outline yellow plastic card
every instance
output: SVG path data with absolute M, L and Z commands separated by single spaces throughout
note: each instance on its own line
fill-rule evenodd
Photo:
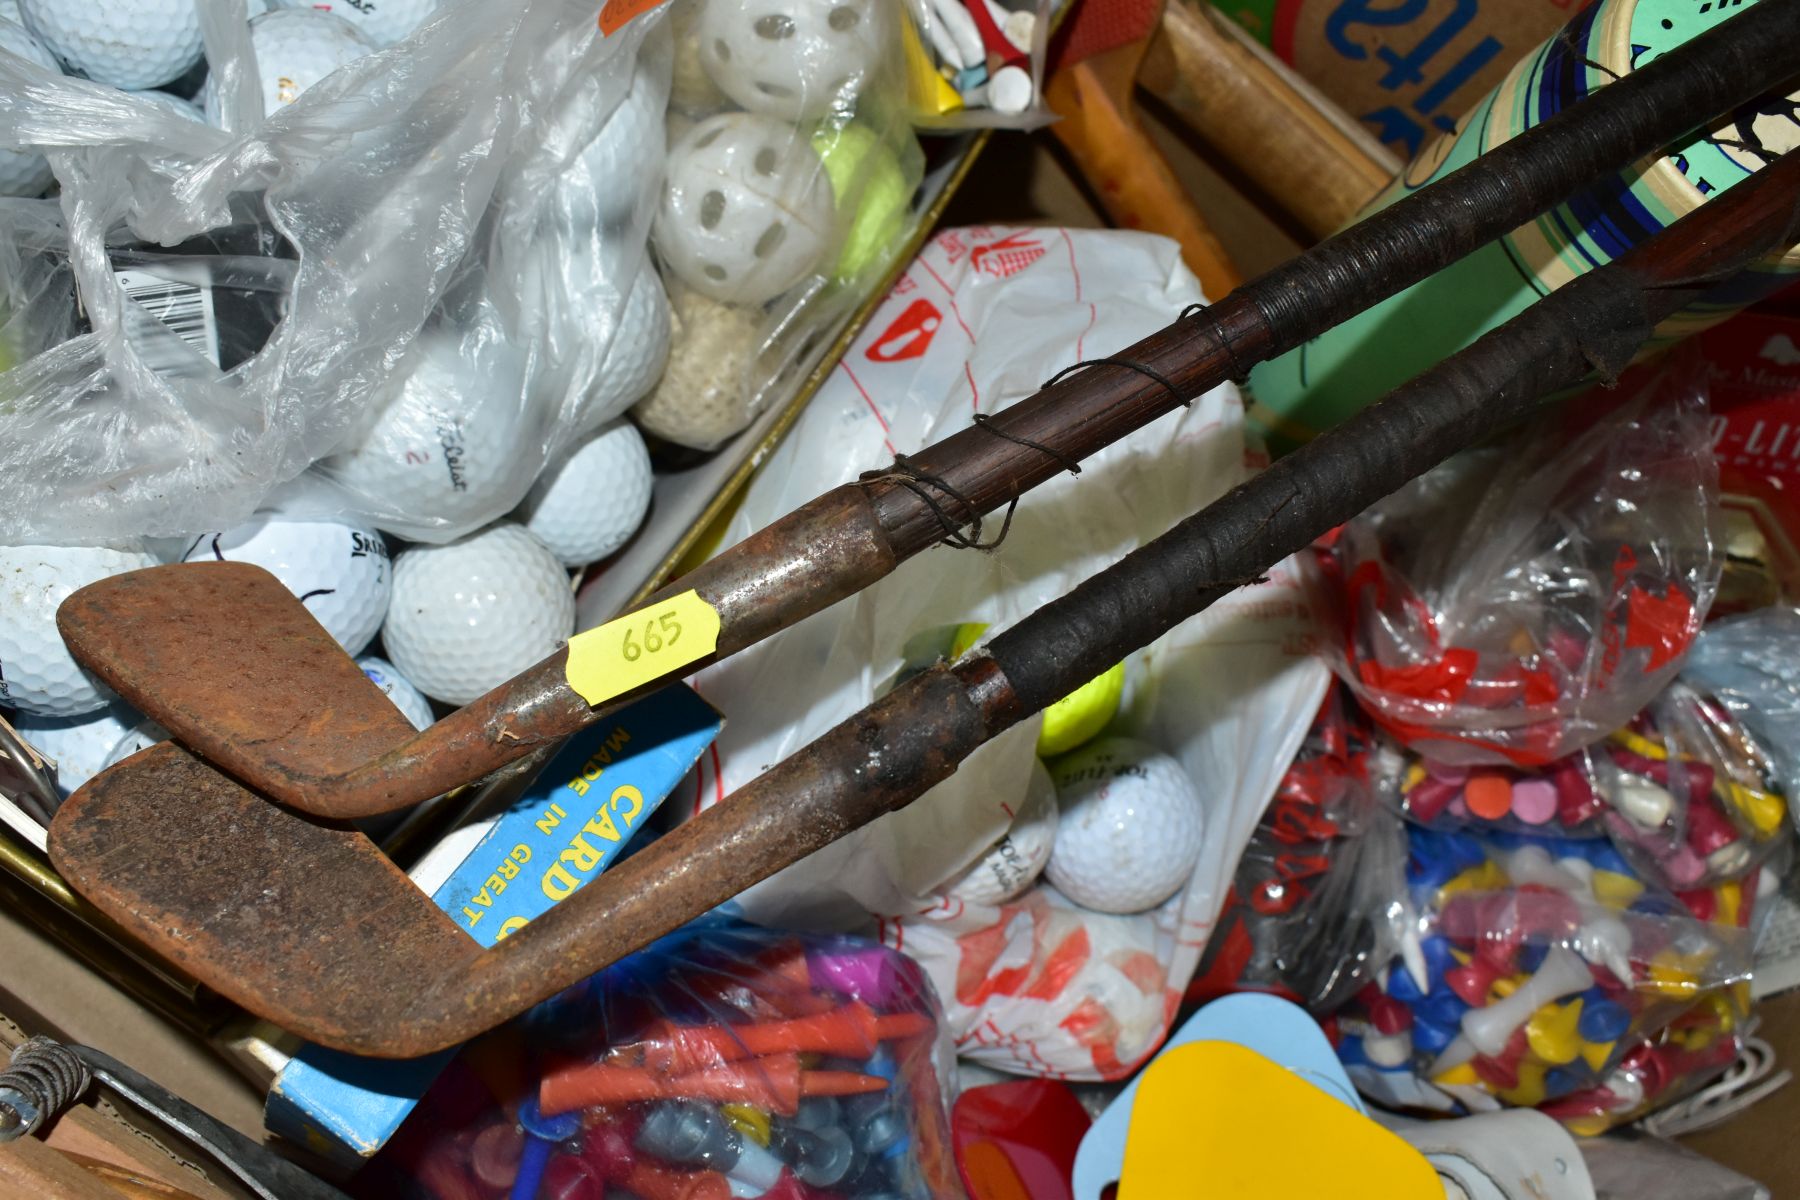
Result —
M 569 642 L 565 675 L 572 689 L 591 705 L 598 705 L 711 655 L 716 649 L 721 622 L 717 611 L 692 589 L 574 636 Z
M 1117 1200 L 1157 1200 L 1179 1196 L 1204 1196 L 1208 1200 L 1313 1200 L 1442 1200 L 1445 1192 L 1428 1160 L 1405 1141 L 1296 1074 L 1235 1043 L 1202 1040 L 1170 1048 L 1152 1062 L 1141 1077 L 1131 1118 Z

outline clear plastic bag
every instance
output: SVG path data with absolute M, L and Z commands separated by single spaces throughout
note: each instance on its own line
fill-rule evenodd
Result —
M 1396 746 L 1388 746 L 1383 792 L 1409 821 L 1436 829 L 1546 834 L 1561 837 L 1604 837 L 1605 795 L 1595 787 L 1597 750 L 1588 747 L 1543 766 L 1469 766 L 1426 759 Z
M 948 1112 L 956 1077 L 930 984 L 906 957 L 863 939 L 799 935 L 751 928 L 713 916 L 673 933 L 468 1046 L 386 1148 L 356 1179 L 360 1195 L 385 1197 L 417 1193 L 448 1200 L 497 1195 L 583 1197 L 623 1194 L 715 1200 L 742 1194 L 794 1200 L 821 1195 L 880 1195 L 916 1200 L 962 1195 L 951 1150 Z
M 1535 1107 L 1604 1086 L 1625 1070 L 1635 1048 L 1748 978 L 1751 942 L 1745 930 L 1724 922 L 1704 923 L 1672 895 L 1643 880 L 1605 840 L 1443 833 L 1409 825 L 1405 893 L 1415 921 L 1409 945 L 1379 984 L 1370 984 L 1336 1019 L 1340 1055 L 1360 1090 L 1385 1104 L 1448 1111 L 1485 1111 L 1502 1105 Z
M 0 542 L 82 542 L 230 527 L 319 457 L 371 449 L 381 468 L 359 475 L 337 459 L 295 494 L 298 511 L 355 515 L 412 539 L 446 541 L 512 509 L 557 448 L 638 397 L 597 401 L 641 265 L 660 144 L 655 119 L 642 123 L 631 174 L 620 178 L 581 159 L 628 111 L 641 88 L 642 110 L 660 116 L 668 69 L 668 48 L 638 56 L 663 19 L 653 12 L 604 37 L 589 6 L 556 0 L 464 0 L 394 46 L 348 62 L 267 116 L 242 0 L 201 7 L 216 129 L 153 102 L 0 55 L 0 141 L 42 150 L 61 184 L 61 200 L 0 205 L 0 291 L 10 307 L 3 340 L 18 364 L 0 377 L 0 466 L 15 483 Z M 216 334 L 185 340 L 170 321 L 169 289 L 203 309 Z M 396 398 L 417 370 L 458 383 L 424 405 Z M 184 259 L 178 270 L 123 258 L 172 254 Z M 394 403 L 422 409 L 381 423 Z M 152 277 L 139 285 L 118 275 L 128 266 Z
M 1703 386 L 1691 360 L 1681 359 L 1654 373 L 1633 375 L 1618 390 L 1557 409 L 1500 443 L 1452 459 L 1344 525 L 1330 548 L 1316 556 L 1332 664 L 1377 722 L 1411 749 L 1443 763 L 1537 766 L 1562 758 L 1623 725 L 1673 678 L 1714 597 L 1722 561 L 1715 526 L 1718 510 L 1716 468 L 1709 449 Z
M 1794 667 L 1800 660 L 1800 609 L 1771 608 L 1710 623 L 1697 640 L 1683 669 L 1683 678 L 1721 704 L 1742 727 L 1752 733 L 1768 757 L 1768 762 L 1781 794 L 1792 797 L 1800 788 L 1800 675 Z

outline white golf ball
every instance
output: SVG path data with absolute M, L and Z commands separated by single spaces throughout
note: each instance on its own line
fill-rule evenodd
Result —
M 465 357 L 462 340 L 451 333 L 423 334 L 386 393 L 373 401 L 362 425 L 337 453 L 321 461 L 319 470 L 358 496 L 359 506 L 377 526 L 398 525 L 397 533 L 419 536 L 409 523 L 437 520 L 452 526 L 502 511 L 515 501 L 527 483 L 518 477 L 518 461 L 524 456 L 526 431 L 522 426 L 524 361 L 513 348 L 484 341 L 476 358 Z
M 349 653 L 357 654 L 373 639 L 386 614 L 392 587 L 392 567 L 383 537 L 372 529 L 330 521 L 292 519 L 261 513 L 248 522 L 227 531 L 202 533 L 193 539 L 182 561 L 229 561 L 253 563 L 273 573 Z
M 74 661 L 55 626 L 55 613 L 65 598 L 83 586 L 112 575 L 155 565 L 157 560 L 141 550 L 92 547 L 14 546 L 0 548 L 0 703 L 40 717 L 76 717 L 99 710 L 114 698 L 113 693 Z
M 670 149 L 662 197 L 652 236 L 661 259 L 687 284 L 726 303 L 757 304 L 774 298 L 804 278 L 823 261 L 835 241 L 833 189 L 807 138 L 784 123 L 749 113 L 725 113 L 700 122 Z
M 115 702 L 97 711 L 74 718 L 47 718 L 21 713 L 14 725 L 24 739 L 41 754 L 55 762 L 54 780 L 60 793 L 66 798 L 109 764 L 109 752 L 142 716 L 121 702 Z
M 104 760 L 102 767 L 110 767 L 139 752 L 161 742 L 172 740 L 172 735 L 156 721 L 145 719 L 136 724 L 115 743 Z
M 202 124 L 208 123 L 207 115 L 203 107 L 199 104 L 168 92 L 157 90 L 133 90 L 129 94 L 154 103 L 177 115 Z
M 53 175 L 46 159 L 39 153 L 0 149 L 0 195 L 26 197 L 41 196 L 53 181 Z M 43 67 L 60 72 L 60 67 L 53 55 L 26 30 L 14 21 L 0 21 L 0 48 Z
M 578 567 L 601 560 L 625 545 L 642 522 L 650 506 L 652 481 L 650 457 L 641 435 L 629 421 L 619 420 L 604 428 L 560 462 L 551 465 L 532 487 L 518 513 L 526 526 L 567 567 Z
M 1151 746 L 1130 739 L 1111 737 L 1095 741 L 1050 763 L 1062 814 L 1045 875 L 1070 901 L 1101 912 L 1130 913 L 1154 907 L 1179 891 L 1189 878 L 1202 846 L 1204 819 L 1200 799 L 1179 762 Z
M 417 729 L 423 730 L 435 722 L 436 718 L 428 699 L 390 663 L 377 655 L 362 655 L 355 660 L 368 678 L 378 686 Z
M 1059 823 L 1055 788 L 1044 766 L 1033 758 L 1030 784 L 1008 831 L 980 860 L 943 889 L 948 895 L 971 903 L 998 905 L 1016 898 L 1034 883 L 1050 859 Z
M 196 0 L 23 0 L 18 1 L 25 27 L 63 61 L 73 73 L 124 89 L 153 88 L 176 79 L 196 64 L 203 53 Z
M 813 122 L 833 111 L 852 112 L 858 96 L 887 55 L 891 39 L 890 0 L 705 0 L 696 28 L 701 63 L 719 87 L 746 110 L 792 122 Z
M 302 92 L 343 66 L 377 49 L 376 44 L 341 16 L 311 8 L 275 9 L 250 21 L 251 43 L 260 79 L 265 117 L 297 99 Z M 209 86 L 206 90 L 205 110 L 209 121 L 217 125 L 220 118 L 216 91 Z
M 427 20 L 440 7 L 440 0 L 279 0 L 275 7 L 316 10 L 340 17 L 354 26 L 377 47 L 384 47 L 405 38 Z
M 558 181 L 564 211 L 576 227 L 586 224 L 617 224 L 631 219 L 639 196 L 661 173 L 667 142 L 665 130 L 666 88 L 642 66 L 634 72 L 632 85 L 586 147 L 578 153 Z
M 552 653 L 570 637 L 575 619 L 575 603 L 567 572 L 548 549 L 520 525 L 502 522 L 448 545 L 415 547 L 402 553 L 396 561 L 394 595 L 382 638 L 393 665 L 426 694 L 448 704 L 465 705 Z
M 574 423 L 580 433 L 596 429 L 620 416 L 656 386 L 668 361 L 672 331 L 670 303 L 657 272 L 646 262 L 638 269 L 620 313 L 618 325 L 604 355 L 595 384 L 577 401 Z

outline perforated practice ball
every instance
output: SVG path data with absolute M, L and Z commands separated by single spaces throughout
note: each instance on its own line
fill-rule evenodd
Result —
M 706 0 L 696 28 L 702 65 L 722 90 L 748 111 L 796 122 L 814 122 L 834 110 L 847 114 L 878 67 L 892 40 L 888 13 L 892 0 Z
M 40 153 L 0 149 L 0 196 L 39 197 L 51 184 L 53 176 L 47 160 Z M 0 20 L 0 48 L 54 71 L 61 69 L 53 55 L 23 28 L 11 22 Z
M 686 284 L 725 303 L 758 304 L 777 296 L 818 268 L 834 248 L 834 197 L 822 163 L 802 135 L 783 123 L 747 113 L 726 113 L 699 123 L 670 150 L 662 199 L 652 235 L 662 259 Z
M 93 80 L 126 89 L 154 88 L 179 78 L 201 58 L 202 48 L 196 0 L 19 0 L 23 25 L 72 71 Z

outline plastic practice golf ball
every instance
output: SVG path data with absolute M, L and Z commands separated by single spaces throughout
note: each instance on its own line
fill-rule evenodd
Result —
M 999 905 L 1017 897 L 1034 883 L 1050 859 L 1059 823 L 1056 792 L 1046 769 L 1034 760 L 1028 788 L 1008 832 L 960 877 L 943 889 L 950 896 L 971 903 Z
M 619 420 L 607 426 L 539 477 L 518 511 L 528 530 L 549 548 L 566 567 L 578 567 L 601 560 L 623 547 L 641 524 L 650 506 L 652 483 L 650 456 L 641 435 L 629 421 Z
M 780 294 L 815 270 L 833 246 L 835 213 L 829 178 L 805 137 L 781 122 L 747 113 L 725 113 L 700 122 L 670 149 L 662 198 L 652 234 L 661 258 L 683 281 L 719 301 L 757 305 Z
M 522 424 L 524 363 L 512 348 L 485 341 L 477 358 L 465 358 L 462 340 L 449 332 L 422 334 L 385 395 L 373 400 L 362 431 L 353 433 L 340 451 L 319 463 L 320 471 L 354 493 L 379 527 L 387 520 L 400 521 L 399 533 L 415 535 L 405 522 L 437 519 L 451 525 L 479 518 L 508 503 L 501 493 L 525 483 L 517 476 L 525 448 Z
M 182 561 L 229 561 L 253 563 L 271 572 L 304 603 L 310 613 L 351 654 L 359 653 L 373 638 L 386 616 L 392 584 L 392 567 L 383 537 L 373 529 L 327 521 L 289 519 L 277 515 L 261 514 L 229 531 L 203 533 L 194 538 Z
M 575 602 L 567 571 L 546 547 L 520 525 L 502 522 L 448 545 L 415 547 L 402 553 L 396 561 L 394 595 L 382 637 L 390 659 L 402 674 L 428 695 L 447 704 L 465 705 L 550 654 L 569 638 L 575 621 Z
M 756 309 L 722 303 L 678 283 L 670 292 L 672 323 L 668 363 L 654 389 L 631 410 L 641 429 L 667 441 L 700 450 L 713 450 L 751 423 L 760 410 L 758 394 L 750 386 L 751 365 L 759 349 L 762 314 Z
M 435 722 L 436 718 L 428 699 L 390 663 L 377 655 L 362 655 L 355 660 L 368 678 L 378 686 L 417 729 L 423 730 Z
M 851 281 L 868 271 L 881 267 L 901 244 L 910 207 L 911 189 L 895 152 L 864 124 L 852 122 L 840 128 L 822 128 L 813 135 L 812 146 L 823 162 L 832 185 L 839 216 L 847 231 L 834 273 L 841 281 Z
M 65 799 L 109 763 L 109 753 L 142 717 L 123 703 L 115 702 L 95 712 L 72 718 L 44 718 L 21 713 L 15 723 L 17 731 L 39 753 L 55 762 L 54 780 L 59 791 Z
M 408 36 L 429 18 L 439 7 L 441 0 L 280 0 L 275 7 L 319 10 L 341 18 L 349 23 L 377 47 L 385 47 Z
M 1040 757 L 1049 758 L 1066 753 L 1098 735 L 1117 711 L 1123 694 L 1126 667 L 1120 663 L 1044 709 L 1036 749 Z M 989 627 L 982 623 L 969 623 L 959 627 L 950 651 L 951 659 L 960 658 Z
M 265 117 L 292 102 L 307 89 L 341 67 L 379 48 L 374 42 L 341 16 L 311 8 L 273 9 L 250 22 L 251 41 L 260 79 Z M 216 124 L 220 117 L 216 90 L 207 88 L 206 109 L 208 119 Z
M 889 0 L 705 0 L 695 31 L 702 65 L 721 89 L 746 110 L 792 122 L 815 121 L 834 109 L 847 113 L 888 50 L 892 35 Z
M 99 710 L 114 698 L 112 692 L 73 660 L 54 625 L 57 608 L 73 591 L 105 577 L 157 564 L 151 554 L 135 549 L 47 546 L 0 547 L 0 703 L 34 715 L 49 717 L 76 717 Z
M 1072 902 L 1101 912 L 1132 913 L 1155 907 L 1179 891 L 1187 883 L 1202 846 L 1204 819 L 1200 799 L 1179 762 L 1151 746 L 1126 738 L 1103 738 L 1049 764 L 1062 814 L 1046 872 L 1047 879 Z
M 202 46 L 196 0 L 19 0 L 24 25 L 76 74 L 124 89 L 154 88 L 180 77 L 201 58 Z
M 40 197 L 53 181 L 53 175 L 46 159 L 40 153 L 0 149 L 0 196 Z M 61 68 L 51 53 L 22 27 L 9 21 L 0 21 L 0 48 L 43 67 L 60 72 Z
M 156 721 L 145 719 L 134 726 L 114 744 L 103 763 L 102 767 L 109 767 L 141 751 L 161 742 L 171 740 L 172 735 Z

